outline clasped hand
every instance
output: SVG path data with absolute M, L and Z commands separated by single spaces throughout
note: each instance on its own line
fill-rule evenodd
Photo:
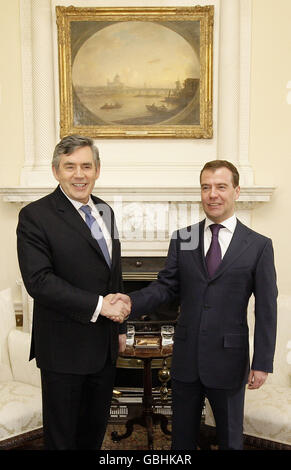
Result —
M 118 293 L 116 294 L 109 294 L 103 298 L 103 302 L 100 314 L 116 322 L 123 323 L 123 321 L 127 319 L 131 311 L 131 301 L 130 297 L 124 294 Z
M 260 388 L 263 385 L 267 378 L 268 374 L 268 373 L 263 371 L 251 370 L 249 374 L 248 381 L 248 389 L 252 390 Z

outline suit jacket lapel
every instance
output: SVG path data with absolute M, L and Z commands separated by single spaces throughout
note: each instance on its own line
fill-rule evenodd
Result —
M 112 260 L 111 266 L 113 270 L 115 264 L 118 260 L 120 256 L 116 256 L 119 242 L 119 238 L 114 216 L 113 212 L 110 207 L 98 198 L 94 196 L 91 196 L 94 203 L 95 203 L 96 207 L 100 214 L 103 219 L 109 233 L 110 233 L 112 241 Z
M 252 241 L 250 236 L 251 232 L 248 227 L 243 224 L 237 219 L 237 224 L 231 241 L 227 250 L 218 269 L 214 275 L 211 279 L 215 279 L 223 273 L 248 247 Z
M 200 239 L 199 237 L 200 243 L 199 242 L 202 264 L 204 273 L 208 278 L 208 271 L 205 259 L 204 239 L 204 233 L 205 223 L 205 219 L 204 219 L 201 224 L 200 235 Z
M 87 241 L 98 253 L 104 260 L 108 266 L 105 260 L 101 249 L 96 239 L 92 237 L 90 230 L 84 221 L 83 221 L 81 216 L 62 192 L 58 186 L 54 193 L 54 200 L 56 205 L 56 209 L 60 214 L 63 220 L 67 222 L 71 226 L 73 230 L 77 232 L 84 237 Z M 98 198 L 94 198 L 95 200 Z
M 207 267 L 205 262 L 204 249 L 204 232 L 205 220 L 199 222 L 199 240 L 198 247 L 195 249 L 191 251 L 193 257 L 196 265 L 199 269 L 204 277 L 208 277 Z

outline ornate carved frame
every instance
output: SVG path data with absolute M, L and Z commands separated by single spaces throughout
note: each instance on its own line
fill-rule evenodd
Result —
M 79 133 L 95 138 L 213 138 L 213 121 L 212 117 L 213 107 L 212 89 L 213 85 L 213 28 L 214 6 L 176 7 L 143 7 L 95 8 L 71 7 L 56 6 L 58 33 L 59 68 L 60 104 L 60 131 L 61 137 L 68 134 Z M 75 98 L 72 81 L 72 68 L 73 62 L 72 57 L 71 24 L 75 22 L 102 22 L 110 24 L 120 22 L 131 22 L 129 21 L 154 22 L 196 22 L 200 22 L 200 95 L 199 99 L 200 105 L 200 118 L 198 124 L 179 124 L 179 122 L 172 124 L 170 118 L 168 123 L 164 122 L 163 125 L 154 124 L 121 124 L 78 124 L 74 124 L 74 102 Z

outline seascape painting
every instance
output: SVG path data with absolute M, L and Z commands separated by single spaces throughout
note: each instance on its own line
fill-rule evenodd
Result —
M 74 130 L 82 129 L 94 136 L 160 136 L 203 137 L 203 120 L 209 122 L 209 107 L 205 107 L 206 87 L 209 74 L 205 75 L 205 54 L 201 54 L 206 47 L 204 17 L 197 16 L 197 7 L 193 8 L 192 15 L 185 16 L 180 10 L 174 21 L 172 17 L 168 19 L 163 9 L 159 9 L 158 13 L 151 17 L 144 10 L 138 15 L 129 16 L 126 21 L 118 12 L 111 11 L 114 20 L 103 18 L 99 9 L 93 9 L 95 14 L 90 16 L 90 9 L 57 7 L 59 22 L 59 37 L 65 33 L 60 44 L 60 59 L 64 57 L 62 49 L 65 43 L 65 48 L 70 57 L 69 63 L 61 64 L 60 74 L 66 83 L 61 83 L 61 90 L 66 89 L 69 94 L 61 99 L 61 111 L 65 111 L 62 106 L 71 103 L 70 113 L 65 115 L 65 122 Z M 60 30 L 60 16 L 66 28 Z M 212 130 L 207 128 L 208 135 L 210 136 Z
M 79 125 L 102 123 L 150 125 L 148 124 L 177 123 L 182 120 L 188 124 L 199 124 L 199 80 L 200 74 L 199 43 L 196 51 L 183 37 L 164 25 L 148 22 L 121 22 L 104 27 L 94 34 L 80 47 L 72 65 L 72 82 L 76 96 L 74 111 L 74 124 Z M 91 113 L 86 113 L 84 109 L 88 109 Z

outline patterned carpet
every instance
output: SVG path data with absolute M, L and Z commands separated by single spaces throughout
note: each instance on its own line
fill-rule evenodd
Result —
M 113 424 L 114 425 L 109 425 L 103 443 L 102 450 L 148 450 L 147 437 L 147 433 L 145 428 L 137 424 L 134 427 L 132 435 L 127 438 L 122 440 L 118 442 L 113 442 L 111 436 L 111 432 L 115 431 L 122 435 L 125 431 L 125 426 Z M 171 436 L 165 435 L 161 430 L 159 425 L 153 427 L 153 440 L 154 444 L 153 446 L 154 450 L 169 450 L 171 446 Z M 169 430 L 171 429 L 169 424 Z
M 147 434 L 145 428 L 139 425 L 134 425 L 134 430 L 131 436 L 118 442 L 113 442 L 111 435 L 112 432 L 117 432 L 119 435 L 125 433 L 125 425 L 109 424 L 103 442 L 102 450 L 106 451 L 109 450 L 148 450 L 147 441 Z M 154 450 L 169 450 L 171 445 L 171 436 L 167 436 L 162 433 L 159 426 L 154 426 L 153 430 Z M 16 447 L 13 447 L 13 450 L 43 450 L 43 438 L 38 438 L 36 439 L 30 440 Z
M 111 436 L 112 432 L 117 432 L 120 436 L 125 432 L 126 428 L 124 424 L 108 424 L 102 447 L 102 451 L 109 451 L 113 450 L 118 451 L 146 451 L 149 449 L 146 429 L 142 426 L 137 424 L 134 425 L 134 430 L 130 436 L 115 443 Z M 43 440 L 41 436 L 42 432 L 39 430 L 37 435 L 25 441 L 12 446 L 6 447 L 7 450 L 20 450 L 31 451 L 35 450 L 39 451 L 43 450 Z M 158 424 L 153 427 L 153 450 L 162 451 L 170 450 L 171 446 L 171 436 L 163 434 Z M 202 425 L 200 440 L 202 450 L 217 450 L 217 446 L 215 444 L 215 433 L 214 429 L 208 429 Z M 244 445 L 244 450 L 277 450 L 278 446 L 262 445 L 254 439 L 250 440 L 248 439 Z M 169 424 L 167 429 L 171 430 L 171 425 Z

